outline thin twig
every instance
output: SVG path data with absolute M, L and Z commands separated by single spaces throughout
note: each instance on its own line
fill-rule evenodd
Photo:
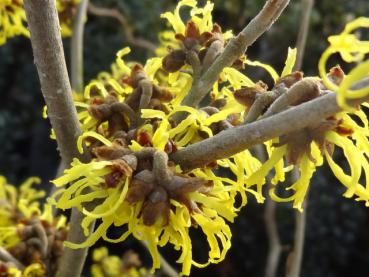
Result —
M 112 9 L 99 7 L 91 3 L 89 3 L 88 10 L 89 13 L 96 16 L 105 17 L 109 17 L 118 20 L 122 27 L 122 29 L 125 35 L 127 42 L 133 46 L 135 46 L 148 50 L 154 53 L 157 47 L 157 46 L 151 42 L 147 40 L 140 38 L 135 37 L 133 33 L 133 31 L 127 20 L 122 13 L 121 13 L 116 9 Z
M 2 247 L 0 247 L 0 261 L 7 262 L 9 262 L 13 264 L 20 270 L 22 270 L 24 269 L 24 265 L 19 261 L 4 248 Z
M 314 98 L 318 96 L 320 92 L 319 89 L 318 81 L 311 78 L 304 78 L 296 83 L 286 91 L 284 93 L 280 93 L 278 98 L 274 101 L 262 117 L 265 118 L 282 111 L 292 105 L 297 105 L 300 103 L 305 102 Z
M 269 248 L 266 265 L 265 270 L 265 277 L 273 277 L 277 276 L 277 272 L 282 248 L 278 232 L 277 223 L 275 218 L 276 206 L 276 202 L 269 197 L 267 197 L 266 200 L 264 215 L 264 219 L 266 227 L 266 230 L 269 241 Z M 271 184 L 268 181 L 268 187 L 270 188 Z
M 82 93 L 84 88 L 83 73 L 83 64 L 84 66 L 83 57 L 83 44 L 84 28 L 87 11 L 87 7 L 90 0 L 81 0 L 79 5 L 77 14 L 74 19 L 73 28 L 73 32 L 71 40 L 71 84 L 73 91 L 78 93 Z
M 265 277 L 275 277 L 277 273 L 279 263 L 280 255 L 282 248 L 278 232 L 278 226 L 277 222 L 275 218 L 276 206 L 276 202 L 269 197 L 267 197 L 265 203 L 264 217 L 265 227 L 268 239 L 269 245 L 267 259 L 265 267 Z M 255 155 L 261 162 L 265 162 L 267 159 L 267 155 L 264 147 L 260 144 L 255 146 Z M 266 179 L 267 189 L 268 191 L 271 186 L 271 179 L 269 174 Z
M 61 37 L 57 10 L 53 0 L 25 0 L 24 5 L 26 12 L 28 25 L 31 35 L 31 40 L 35 63 L 37 68 L 42 90 L 48 109 L 48 114 L 53 128 L 55 132 L 59 151 L 64 164 L 69 164 L 75 156 L 83 161 L 87 161 L 89 157 L 79 155 L 76 145 L 77 139 L 81 133 L 76 110 L 73 103 L 71 86 L 69 81 Z M 62 258 L 57 276 L 66 277 L 80 276 L 88 249 L 74 250 L 66 248 Z M 72 211 L 70 230 L 68 240 L 75 242 L 79 242 L 85 239 L 80 225 L 81 215 L 76 209 Z
M 299 277 L 301 269 L 304 246 L 305 237 L 306 221 L 306 210 L 308 199 L 308 191 L 307 191 L 304 203 L 302 205 L 304 212 L 295 211 L 295 224 L 294 245 L 294 249 L 290 254 L 287 260 L 287 268 L 286 277 Z M 314 0 L 302 0 L 301 10 L 302 16 L 301 21 L 300 28 L 297 41 L 297 56 L 295 65 L 294 70 L 301 70 L 308 35 L 311 16 L 311 12 L 314 4 Z M 292 172 L 291 180 L 293 183 L 300 178 L 299 173 L 296 167 Z
M 212 137 L 188 146 L 170 155 L 170 159 L 181 166 L 182 169 L 189 169 L 203 166 L 219 159 L 229 157 L 252 146 L 279 136 L 286 133 L 304 128 L 317 122 L 322 119 L 334 115 L 342 110 L 337 103 L 335 93 L 327 93 L 327 94 L 310 101 L 291 108 L 270 117 L 256 121 L 252 123 L 228 129 Z M 369 100 L 369 96 L 366 97 L 348 101 L 351 106 L 355 107 L 364 102 Z M 366 78 L 353 87 L 353 89 L 361 88 L 369 85 L 369 78 Z
M 307 200 L 308 191 L 304 201 L 301 207 L 305 210 L 302 212 L 298 211 L 294 211 L 295 213 L 295 225 L 294 242 L 294 246 L 287 259 L 286 272 L 286 277 L 299 277 L 301 269 L 305 238 L 306 220 L 306 210 L 308 198 Z M 293 183 L 299 179 L 299 173 L 296 167 L 292 172 L 291 181 Z
M 229 41 L 223 52 L 218 57 L 204 73 L 199 80 L 200 81 L 194 83 L 190 91 L 183 101 L 182 104 L 187 106 L 196 107 L 208 93 L 212 87 L 212 86 L 217 80 L 219 75 L 225 67 L 231 66 L 246 50 L 249 46 L 255 42 L 264 32 L 268 30 L 277 19 L 288 4 L 290 0 L 268 0 L 261 11 L 259 13 L 236 37 Z
M 162 271 L 163 272 L 165 276 L 170 277 L 178 277 L 180 276 L 176 270 L 172 267 L 164 257 L 160 254 L 160 257 L 159 255 L 161 266 L 160 271 Z
M 300 70 L 302 66 L 302 63 L 306 47 L 306 43 L 309 31 L 310 20 L 311 16 L 312 9 L 314 4 L 314 0 L 302 0 L 301 7 L 301 18 L 300 27 L 298 35 L 296 47 L 297 47 L 297 55 L 294 70 Z
M 156 151 L 154 155 L 153 156 L 153 171 L 157 182 L 160 182 L 164 184 L 169 183 L 172 178 L 172 176 L 169 172 L 167 162 L 168 164 L 168 158 L 167 154 L 163 151 Z
M 278 86 L 275 90 L 264 92 L 257 95 L 255 101 L 250 108 L 244 120 L 244 124 L 248 124 L 257 120 L 264 110 L 272 104 L 277 99 L 281 97 L 278 97 L 286 92 L 286 88 L 284 87 Z

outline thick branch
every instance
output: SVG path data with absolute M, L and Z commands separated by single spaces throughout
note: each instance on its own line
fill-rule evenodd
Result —
M 83 73 L 83 42 L 84 28 L 87 10 L 87 5 L 88 7 L 89 0 L 82 0 L 79 5 L 77 14 L 74 20 L 73 27 L 73 33 L 71 41 L 71 82 L 72 88 L 75 92 L 82 93 L 84 88 Z
M 217 80 L 219 75 L 225 67 L 229 67 L 245 52 L 247 48 L 255 42 L 264 32 L 268 30 L 277 19 L 288 4 L 290 0 L 268 0 L 258 15 L 234 38 L 229 42 L 222 53 L 202 76 L 199 81 L 195 83 L 188 94 L 183 101 L 182 105 L 196 107 L 207 94 L 210 90 L 212 86 Z
M 34 61 L 38 71 L 43 95 L 48 108 L 48 115 L 56 135 L 59 151 L 64 163 L 69 164 L 78 154 L 76 143 L 77 139 L 81 132 L 76 110 L 73 103 L 71 87 L 69 81 L 65 60 L 61 38 L 58 17 L 54 1 L 48 0 L 25 0 L 24 4 L 27 16 L 28 23 L 31 35 L 31 39 L 34 56 Z
M 249 124 L 236 127 L 223 131 L 215 136 L 189 146 L 176 152 L 170 156 L 171 160 L 180 165 L 184 169 L 189 169 L 203 166 L 213 161 L 231 156 L 252 146 L 279 136 L 286 133 L 300 129 L 313 124 L 324 118 L 326 118 L 337 113 L 341 110 L 337 103 L 335 93 L 330 93 L 282 112 L 275 115 Z M 369 97 L 353 100 L 348 101 L 351 106 L 356 106 L 365 101 L 368 101 Z M 369 85 L 369 78 L 366 78 L 353 88 L 356 89 Z
M 109 17 L 118 20 L 121 25 L 126 38 L 127 42 L 133 46 L 135 46 L 148 50 L 155 53 L 156 47 L 157 49 L 156 45 L 149 41 L 144 39 L 135 37 L 133 33 L 133 31 L 127 20 L 118 10 L 106 8 L 98 7 L 90 3 L 88 6 L 88 12 L 93 15 L 103 17 Z
M 51 0 L 25 0 L 24 4 L 31 36 L 31 40 L 34 56 L 34 60 L 37 68 L 42 90 L 48 109 L 48 114 L 53 128 L 55 132 L 58 148 L 64 164 L 70 164 L 73 158 L 77 157 L 83 161 L 87 161 L 88 157 L 80 156 L 77 150 L 76 143 L 78 137 L 81 133 L 77 116 L 72 97 L 72 92 L 68 77 L 61 37 L 58 16 L 55 5 L 55 1 Z M 67 277 L 79 276 L 82 270 L 85 258 L 87 253 L 87 249 L 73 250 L 66 248 L 61 262 L 59 276 L 69 276 Z M 79 224 L 75 219 L 81 216 L 75 209 L 72 213 L 71 223 L 72 222 L 68 238 L 71 242 L 79 242 L 85 240 Z

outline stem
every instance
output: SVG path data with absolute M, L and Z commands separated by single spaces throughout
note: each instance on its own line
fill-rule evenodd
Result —
M 77 277 L 81 276 L 81 275 L 89 248 L 84 248 L 76 250 L 65 247 L 64 249 L 64 253 L 61 260 L 56 277 Z M 85 215 L 77 210 L 76 207 L 72 209 L 71 217 L 69 223 L 69 231 L 68 235 L 67 240 L 76 243 L 80 243 L 86 240 L 86 238 L 81 227 L 81 223 Z M 94 228 L 96 222 L 92 222 L 89 227 L 91 233 Z
M 277 101 L 278 100 L 275 100 L 280 98 L 279 96 L 283 94 L 286 90 L 284 87 L 278 87 L 274 90 L 263 93 L 258 94 L 255 101 L 250 108 L 244 120 L 244 124 L 248 124 L 252 122 L 256 121 L 266 108 L 270 106 L 273 102 Z
M 22 270 L 24 269 L 24 265 L 19 261 L 4 248 L 2 247 L 0 247 L 0 261 L 7 262 L 9 262 L 13 264 L 20 270 Z
M 310 22 L 311 14 L 314 3 L 314 0 L 302 0 L 301 7 L 301 17 L 302 15 L 297 41 L 296 48 L 297 46 L 297 53 L 296 62 L 294 68 L 294 70 L 300 70 L 302 66 L 302 63 L 306 47 L 306 43 L 308 35 Z
M 299 277 L 300 275 L 302 261 L 304 246 L 305 236 L 306 218 L 307 196 L 303 204 L 302 203 L 303 212 L 295 211 L 295 227 L 294 242 L 294 246 L 293 250 L 289 255 L 287 261 L 287 268 L 286 277 Z M 295 183 L 294 182 L 299 179 L 299 173 L 295 167 L 292 173 L 292 178 L 291 182 Z
M 304 128 L 341 111 L 337 103 L 335 93 L 327 93 L 327 94 L 284 111 L 270 117 L 259 120 L 252 123 L 225 130 L 218 134 L 212 137 L 188 146 L 170 155 L 170 159 L 181 166 L 182 169 L 190 169 L 203 166 L 213 161 L 231 156 L 252 146 L 279 136 L 286 133 Z M 369 96 L 349 101 L 350 106 L 359 106 L 362 102 L 368 101 Z M 353 89 L 361 88 L 369 85 L 369 78 L 366 78 L 353 87 Z
M 176 270 L 172 267 L 164 257 L 160 254 L 160 260 L 161 266 L 160 270 L 164 273 L 165 276 L 172 277 L 178 277 L 180 276 Z
M 277 19 L 288 4 L 290 0 L 268 0 L 261 11 L 259 13 L 236 37 L 230 40 L 224 50 L 201 77 L 198 82 L 194 83 L 190 91 L 181 104 L 186 106 L 196 107 L 207 94 L 217 80 L 219 75 L 225 67 L 231 66 L 246 50 L 253 43 L 266 31 L 270 28 Z
M 51 123 L 55 133 L 59 151 L 62 158 L 62 162 L 69 165 L 73 158 L 77 157 L 82 161 L 88 161 L 89 157 L 79 155 L 76 145 L 77 139 L 81 133 L 76 110 L 73 103 L 71 86 L 69 81 L 61 37 L 57 10 L 55 6 L 55 1 L 51 0 L 25 0 L 24 5 L 27 17 L 28 24 L 31 35 L 31 40 L 35 62 L 40 80 L 42 92 L 48 108 L 48 112 Z M 57 276 L 68 277 L 80 276 L 88 249 L 74 250 L 66 248 L 63 255 Z M 68 240 L 75 242 L 83 241 L 85 238 L 81 229 L 80 222 L 82 215 L 73 209 L 71 218 L 70 231 L 68 235 Z
M 70 164 L 73 158 L 79 156 L 76 145 L 77 138 L 81 133 L 76 110 L 73 103 L 71 86 L 70 86 L 61 38 L 58 16 L 55 6 L 55 1 L 49 0 L 25 0 L 24 4 L 31 36 L 31 40 L 35 62 L 40 80 L 42 92 L 48 108 L 48 115 L 55 133 L 59 151 L 64 164 Z
M 308 190 L 306 196 L 304 203 L 302 205 L 304 212 L 295 211 L 295 225 L 294 244 L 294 248 L 287 260 L 287 270 L 286 277 L 299 277 L 301 269 L 304 246 L 305 237 L 306 221 L 306 210 L 308 198 L 307 199 Z M 306 42 L 308 34 L 312 9 L 314 4 L 314 0 L 302 0 L 302 16 L 300 28 L 298 37 L 297 42 L 297 56 L 295 65 L 294 70 L 300 70 L 301 68 L 305 50 L 306 48 Z M 292 172 L 292 178 L 291 182 L 293 183 L 299 179 L 299 173 L 296 167 Z
M 73 91 L 78 93 L 82 93 L 84 88 L 83 71 L 83 48 L 84 22 L 86 17 L 89 0 L 81 0 L 76 17 L 74 19 L 73 30 L 73 34 L 71 40 L 71 83 Z
M 265 227 L 268 239 L 269 245 L 267 260 L 265 268 L 265 277 L 275 277 L 277 273 L 281 251 L 282 249 L 279 236 L 278 229 L 278 225 L 275 217 L 276 207 L 276 202 L 267 196 L 265 205 L 264 216 Z M 267 155 L 265 149 L 262 145 L 257 145 L 255 148 L 255 155 L 261 162 L 265 162 L 267 159 Z M 271 186 L 271 179 L 269 174 L 266 179 L 267 183 L 267 192 Z
M 319 95 L 319 87 L 317 81 L 309 78 L 305 78 L 298 82 L 293 85 L 288 90 L 283 93 L 280 93 L 273 103 L 271 104 L 269 108 L 264 114 L 262 118 L 268 117 L 288 108 L 291 105 L 297 105 L 300 103 L 305 102 L 314 98 Z
M 164 184 L 169 183 L 172 178 L 170 171 L 169 172 L 167 162 L 168 164 L 168 158 L 167 154 L 163 151 L 156 151 L 154 155 L 153 156 L 153 171 L 157 182 L 160 182 Z
M 269 248 L 266 266 L 265 273 L 265 277 L 273 277 L 277 276 L 277 272 L 279 263 L 280 256 L 282 248 L 280 242 L 276 219 L 275 221 L 276 202 L 269 197 L 267 197 L 266 202 L 264 214 L 264 219 L 266 227 L 266 231 L 268 236 L 269 242 Z M 268 187 L 270 187 L 270 182 L 268 182 Z

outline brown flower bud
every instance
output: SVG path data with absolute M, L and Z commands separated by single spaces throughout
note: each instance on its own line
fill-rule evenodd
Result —
M 247 106 L 245 107 L 250 107 L 254 102 L 255 101 L 258 94 L 266 91 L 267 89 L 267 85 L 260 81 L 253 87 L 245 87 L 241 89 L 235 91 L 234 94 L 235 99 L 241 104 Z
M 339 65 L 336 66 L 330 69 L 330 72 L 328 73 L 328 77 L 334 84 L 339 85 L 340 85 L 345 75 L 343 71 Z
M 289 88 L 294 84 L 299 81 L 302 80 L 303 76 L 303 72 L 299 71 L 296 71 L 289 74 L 279 79 L 278 80 L 275 85 L 276 86 L 277 86 L 283 83 L 287 88 Z
M 160 187 L 156 187 L 150 194 L 147 201 L 145 201 L 142 212 L 143 219 L 144 225 L 151 226 L 157 222 L 157 220 L 162 219 L 162 225 L 164 226 L 168 224 L 169 220 L 170 207 L 168 199 L 168 195 L 164 188 Z
M 101 121 L 106 121 L 110 116 L 111 118 L 112 112 L 109 104 L 104 104 L 96 105 L 92 104 L 88 109 L 89 114 L 94 118 Z
M 184 51 L 182 50 L 174 50 L 166 56 L 162 61 L 163 69 L 168 72 L 175 72 L 179 70 L 185 65 L 186 55 Z

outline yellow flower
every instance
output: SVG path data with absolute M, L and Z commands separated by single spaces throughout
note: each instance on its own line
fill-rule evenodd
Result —
M 22 35 L 29 37 L 29 33 L 26 26 L 25 21 L 26 23 L 26 17 L 25 12 L 23 8 L 23 0 L 2 0 L 2 3 L 0 3 L 0 46 L 4 44 L 8 38 L 11 38 L 15 36 Z
M 285 65 L 281 73 L 282 74 L 278 74 L 275 69 L 271 66 L 267 64 L 265 64 L 259 61 L 252 61 L 247 59 L 245 62 L 247 65 L 260 67 L 266 70 L 270 75 L 275 83 L 281 78 L 286 76 L 289 74 L 291 74 L 296 61 L 297 49 L 295 48 L 289 48 L 288 50 L 288 54 L 285 63 Z M 251 86 L 256 85 L 253 83 L 251 84 L 246 84 L 247 86 Z
M 30 35 L 26 25 L 26 16 L 25 11 L 23 5 L 23 0 L 3 0 L 0 4 L 0 46 L 4 44 L 9 38 L 20 35 L 30 37 Z M 78 3 L 79 5 L 80 0 L 57 0 L 56 4 L 59 15 L 62 36 L 67 37 L 72 35 L 72 26 L 73 18 L 77 11 Z
M 119 160 L 103 161 L 93 161 L 88 164 L 83 164 L 75 160 L 72 164 L 72 168 L 65 171 L 65 175 L 53 181 L 59 188 L 72 182 L 71 187 L 58 189 L 51 201 L 59 208 L 66 209 L 76 207 L 86 215 L 81 224 L 87 237 L 85 242 L 78 244 L 66 242 L 66 246 L 73 248 L 81 248 L 91 246 L 100 238 L 113 243 L 117 243 L 123 241 L 130 235 L 147 243 L 153 260 L 152 270 L 160 268 L 160 262 L 158 248 L 169 243 L 182 252 L 178 262 L 183 264 L 182 271 L 183 275 L 189 275 L 192 264 L 200 267 L 223 260 L 230 246 L 231 232 L 225 220 L 232 222 L 235 216 L 233 192 L 232 186 L 227 186 L 215 179 L 213 174 L 199 169 L 185 175 L 181 173 L 179 167 L 166 169 L 168 179 L 158 177 L 158 168 L 156 164 L 155 151 L 153 161 L 153 171 L 145 169 L 133 174 L 129 169 L 127 157 Z M 189 233 L 190 229 L 193 225 L 200 227 L 206 236 L 210 247 L 208 262 L 202 264 L 192 261 L 192 245 Z M 109 238 L 107 234 L 109 227 L 113 225 L 124 229 L 119 238 Z M 94 219 L 100 219 L 101 223 L 93 233 L 89 233 L 89 227 Z M 90 211 L 86 206 L 96 199 L 101 199 L 99 204 Z M 131 158 L 136 154 L 132 151 Z
M 46 271 L 44 265 L 43 265 L 39 263 L 33 263 L 25 268 L 23 272 L 23 276 L 26 277 L 40 277 L 45 276 Z
M 120 258 L 117 256 L 109 255 L 107 247 L 102 247 L 94 250 L 93 253 L 93 259 L 94 263 L 91 267 L 91 273 L 93 277 L 129 277 L 152 276 L 146 270 L 145 268 L 141 267 L 141 263 L 139 259 L 137 254 L 132 251 L 128 251 Z
M 77 9 L 80 2 L 80 0 L 57 0 L 56 3 L 56 7 L 59 15 L 59 19 L 61 28 L 61 33 L 63 37 L 68 37 L 72 35 L 73 19 L 77 12 Z
M 369 28 L 369 18 L 361 17 L 347 24 L 343 32 L 338 35 L 328 37 L 329 46 L 322 55 L 319 61 L 319 72 L 325 86 L 329 89 L 337 93 L 337 100 L 339 105 L 343 108 L 350 109 L 349 105 L 347 104 L 347 100 L 361 98 L 369 94 L 369 86 L 354 90 L 353 91 L 352 86 L 369 75 L 369 61 L 364 61 L 365 55 L 369 53 L 369 41 L 362 41 L 354 34 L 351 33 L 360 28 Z M 329 79 L 326 70 L 326 64 L 330 56 L 335 53 L 339 53 L 344 61 L 350 63 L 355 62 L 360 64 L 355 67 L 345 76 L 340 84 L 336 84 Z
M 13 225 L 19 218 L 24 219 L 29 219 L 35 214 L 40 214 L 40 207 L 39 200 L 45 196 L 45 192 L 42 190 L 37 190 L 32 187 L 33 184 L 40 184 L 41 180 L 39 178 L 35 177 L 28 178 L 25 182 L 22 183 L 18 189 L 12 184 L 8 184 L 6 178 L 0 175 L 0 208 L 1 206 L 0 215 L 0 226 L 4 227 Z
M 20 270 L 11 264 L 9 263 L 6 264 L 1 261 L 0 262 L 1 272 L 1 276 L 14 277 L 40 277 L 45 276 L 45 268 L 42 264 L 38 263 L 34 263 L 28 266 L 27 266 L 22 270 Z
M 278 196 L 275 191 L 279 186 L 273 187 L 270 191 L 270 196 L 275 200 L 279 202 L 286 202 L 293 201 L 293 206 L 301 211 L 303 202 L 311 179 L 317 167 L 322 166 L 325 157 L 329 166 L 336 177 L 347 189 L 344 195 L 346 197 L 355 197 L 359 201 L 365 201 L 367 207 L 369 204 L 369 167 L 368 158 L 369 143 L 368 139 L 369 133 L 367 128 L 368 122 L 364 112 L 360 110 L 354 113 L 362 120 L 363 127 L 357 124 L 347 113 L 343 112 L 331 118 L 324 120 L 316 125 L 282 136 L 277 146 L 271 146 L 270 157 L 263 165 L 248 178 L 246 182 L 249 186 L 256 185 L 262 186 L 265 182 L 265 177 L 269 172 L 278 162 L 282 162 L 282 171 L 285 172 L 292 168 L 284 168 L 284 163 L 283 158 L 287 157 L 288 162 L 293 165 L 298 167 L 300 174 L 300 178 L 286 190 L 294 190 L 293 194 L 285 198 Z M 335 148 L 341 148 L 350 168 L 350 174 L 347 174 L 332 158 Z M 359 183 L 364 171 L 365 177 L 365 187 Z
M 13 256 L 26 266 L 23 272 L 16 272 L 15 276 L 27 276 L 31 277 L 38 276 L 45 276 L 45 271 L 44 260 L 40 259 L 46 257 L 51 258 L 50 262 L 57 263 L 62 252 L 61 243 L 66 237 L 66 218 L 62 216 L 55 217 L 52 212 L 52 207 L 47 204 L 40 208 L 40 202 L 45 195 L 45 191 L 33 189 L 33 184 L 39 184 L 41 179 L 34 177 L 29 178 L 18 187 L 8 184 L 5 178 L 0 175 L 0 247 L 5 247 Z M 8 272 L 9 274 L 14 270 L 10 267 Z M 48 237 L 54 237 L 51 241 Z M 28 256 L 32 251 L 32 257 Z

